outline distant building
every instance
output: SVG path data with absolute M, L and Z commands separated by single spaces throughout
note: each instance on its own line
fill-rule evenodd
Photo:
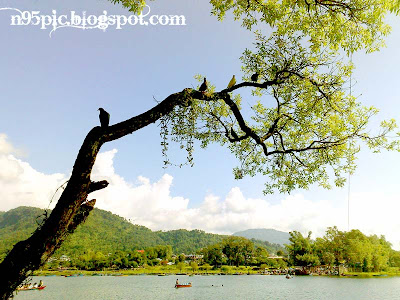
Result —
M 60 256 L 59 260 L 62 261 L 71 261 L 71 260 L 67 255 L 63 255 L 61 256 Z
M 192 260 L 194 260 L 203 259 L 204 255 L 199 255 L 192 254 L 188 255 L 185 255 L 185 259 Z
M 271 255 L 273 256 L 269 256 L 268 259 L 284 259 L 284 257 L 282 256 Z
M 143 250 L 135 250 L 139 253 L 145 253 L 145 251 Z

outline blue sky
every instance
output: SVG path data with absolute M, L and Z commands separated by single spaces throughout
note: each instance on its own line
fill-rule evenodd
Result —
M 0 134 L 4 134 L 3 143 L 4 155 L 12 155 L 28 176 L 25 180 L 41 175 L 43 186 L 34 201 L 21 199 L 13 202 L 12 192 L 22 190 L 36 195 L 35 185 L 20 187 L 21 182 L 10 185 L 7 171 L 0 178 L 0 195 L 8 202 L 0 210 L 5 210 L 23 204 L 45 206 L 58 183 L 68 176 L 80 146 L 87 132 L 99 123 L 97 108 L 104 107 L 111 115 L 111 123 L 122 121 L 148 109 L 172 93 L 198 85 L 193 77 L 196 73 L 204 75 L 220 89 L 226 86 L 233 74 L 241 78 L 239 57 L 246 47 L 251 47 L 253 36 L 230 18 L 220 23 L 210 14 L 210 5 L 205 1 L 171 1 L 150 2 L 151 14 L 182 15 L 186 17 L 187 26 L 127 26 L 120 30 L 109 28 L 105 31 L 70 28 L 60 28 L 49 37 L 50 29 L 42 30 L 35 26 L 10 26 L 10 11 L 0 11 L 0 38 L 2 42 L 0 61 L 1 103 Z M 158 126 L 153 125 L 103 147 L 102 165 L 95 170 L 96 176 L 102 178 L 101 170 L 114 182 L 113 193 L 98 194 L 98 206 L 120 213 L 141 206 L 150 198 L 165 199 L 166 203 L 153 202 L 160 209 L 147 216 L 132 213 L 125 216 L 154 229 L 198 228 L 214 232 L 231 232 L 252 227 L 271 227 L 283 230 L 311 230 L 320 234 L 326 226 L 338 225 L 342 229 L 347 229 L 347 188 L 326 190 L 313 186 L 307 191 L 297 190 L 291 196 L 278 194 L 265 196 L 261 193 L 266 179 L 261 176 L 235 181 L 231 172 L 237 161 L 226 149 L 213 145 L 206 150 L 196 149 L 194 167 L 163 169 Z M 373 154 L 363 149 L 358 160 L 359 167 L 351 179 L 351 227 L 357 227 L 368 233 L 386 234 L 396 247 L 400 245 L 400 239 L 394 234 L 400 230 L 400 222 L 386 220 L 399 205 L 399 185 L 400 153 Z M 376 122 L 371 123 L 372 132 L 380 119 L 399 118 L 398 80 L 400 37 L 400 21 L 398 17 L 389 17 L 394 32 L 387 38 L 387 47 L 376 53 L 366 55 L 362 53 L 355 54 L 354 92 L 365 105 L 374 105 L 381 110 Z M 36 10 L 49 15 L 54 8 L 59 14 L 73 11 L 99 15 L 105 10 L 110 14 L 129 15 L 129 11 L 105 1 L 73 1 L 0 1 L 0 7 L 13 7 L 23 10 Z M 224 214 L 210 214 L 210 218 L 197 223 L 188 221 L 199 213 L 208 214 L 204 207 L 214 212 L 223 210 Z M 128 191 L 119 204 L 114 206 L 110 204 L 124 190 Z M 177 207 L 176 211 L 160 215 L 156 213 L 173 205 Z M 179 163 L 186 157 L 171 153 L 173 160 Z M 138 193 L 143 195 L 131 203 L 127 203 Z M 220 224 L 214 224 L 211 217 L 220 218 Z M 253 212 L 262 210 L 253 216 L 260 222 L 252 222 Z M 293 204 L 291 209 L 286 210 L 288 203 Z M 170 222 L 183 216 L 180 222 Z M 374 221 L 382 225 L 371 226 Z M 330 210 L 331 219 L 326 220 Z

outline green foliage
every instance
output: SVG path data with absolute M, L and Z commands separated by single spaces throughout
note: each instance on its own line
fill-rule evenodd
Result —
M 239 165 L 233 170 L 236 179 L 261 174 L 267 177 L 265 193 L 290 192 L 297 188 L 307 189 L 311 184 L 318 184 L 325 188 L 344 185 L 348 173 L 354 172 L 356 155 L 362 142 L 377 153 L 382 149 L 394 150 L 399 148 L 399 140 L 388 140 L 387 135 L 398 127 L 394 120 L 383 121 L 379 132 L 371 134 L 367 126 L 371 118 L 379 111 L 373 107 L 365 107 L 348 93 L 348 83 L 354 65 L 343 57 L 343 49 L 349 53 L 362 49 L 370 52 L 379 49 L 383 44 L 383 37 L 388 34 L 390 28 L 383 23 L 384 15 L 395 8 L 390 0 L 355 0 L 328 4 L 324 1 L 299 1 L 211 0 L 213 11 L 221 20 L 227 11 L 232 9 L 235 16 L 250 30 L 258 23 L 266 23 L 273 28 L 273 34 L 266 36 L 255 30 L 255 41 L 253 49 L 246 49 L 241 57 L 244 82 L 216 93 L 214 85 L 199 99 L 190 99 L 186 105 L 178 106 L 161 120 L 163 153 L 166 165 L 170 164 L 167 154 L 169 141 L 174 142 L 187 151 L 187 162 L 193 166 L 194 140 L 198 140 L 202 148 L 214 143 L 226 145 L 239 161 Z M 258 97 L 259 101 L 254 100 L 250 108 L 242 108 L 242 96 L 232 93 L 245 86 L 253 87 L 253 96 Z M 260 83 L 251 83 L 250 76 L 258 72 Z M 201 83 L 204 77 L 196 74 L 196 79 Z
M 218 267 L 224 264 L 239 266 L 240 265 L 259 265 L 263 263 L 268 263 L 268 250 L 264 247 L 255 247 L 253 242 L 247 239 L 242 237 L 231 236 L 226 238 L 219 243 L 212 245 L 202 249 L 201 253 L 203 254 L 203 261 L 213 266 Z
M 158 234 L 165 244 L 173 245 L 173 249 L 174 253 L 179 253 L 192 254 L 196 253 L 199 249 L 211 244 L 216 243 L 222 240 L 224 236 L 215 234 L 207 233 L 201 230 L 190 230 L 192 231 L 182 229 L 178 230 L 174 230 L 162 232 L 160 231 L 156 233 Z
M 211 245 L 207 247 L 202 249 L 201 252 L 203 256 L 203 260 L 209 264 L 215 266 L 219 266 L 223 264 L 224 260 L 223 257 L 222 246 L 221 242 L 217 244 Z
M 14 209 L 6 212 L 1 212 L 0 217 L 0 261 L 3 259 L 8 251 L 11 250 L 11 246 L 19 241 L 27 238 L 33 233 L 37 226 L 37 222 L 41 221 L 44 211 L 38 208 L 24 207 L 19 207 L 18 209 Z
M 225 236 L 214 234 L 206 233 L 200 230 L 178 230 L 163 232 L 160 231 L 154 232 L 144 226 L 134 225 L 123 218 L 109 212 L 95 208 L 91 213 L 86 222 L 81 226 L 65 241 L 63 245 L 55 254 L 57 257 L 63 254 L 73 257 L 78 256 L 89 250 L 96 252 L 101 252 L 106 254 L 118 251 L 131 251 L 137 249 L 144 249 L 149 250 L 150 259 L 158 257 L 164 260 L 170 258 L 173 253 L 178 253 L 195 254 L 200 248 L 221 241 Z M 27 238 L 34 232 L 37 227 L 36 219 L 39 223 L 44 211 L 38 208 L 26 207 L 20 207 L 4 213 L 0 214 L 0 255 L 4 255 L 17 242 Z
M 274 259 L 268 259 L 270 249 L 274 252 L 281 251 L 283 255 L 283 248 L 276 244 L 272 244 L 276 247 L 270 247 L 268 242 L 264 242 L 252 239 L 252 241 L 242 237 L 230 236 L 218 243 L 209 246 L 202 249 L 201 254 L 203 254 L 203 261 L 206 263 L 217 267 L 225 264 L 238 266 L 241 265 L 254 265 L 258 266 L 264 264 L 266 264 L 272 267 L 279 267 L 286 266 L 286 263 L 281 259 L 278 261 Z
M 104 268 L 130 268 L 145 265 L 157 265 L 162 261 L 166 262 L 171 260 L 173 253 L 179 254 L 178 261 L 185 261 L 185 256 L 181 253 L 192 254 L 199 252 L 201 248 L 212 248 L 216 243 L 220 243 L 226 236 L 212 234 L 199 230 L 176 230 L 164 232 L 159 231 L 154 232 L 145 227 L 132 224 L 123 218 L 106 211 L 94 209 L 84 224 L 78 228 L 55 254 L 54 258 L 58 259 L 62 255 L 67 255 L 72 261 L 62 262 L 55 260 L 48 264 L 47 267 L 57 268 L 60 264 L 66 266 L 75 266 L 80 269 L 93 270 L 100 270 Z M 20 207 L 9 211 L 0 213 L 0 258 L 1 260 L 16 242 L 28 238 L 37 227 L 44 213 L 41 209 L 29 207 Z M 264 249 L 282 249 L 277 245 L 272 246 L 268 242 L 252 241 Z M 222 259 L 222 253 L 220 248 L 220 258 L 209 258 L 213 265 L 225 263 L 226 259 Z M 136 251 L 144 249 L 144 253 Z
M 193 261 L 191 262 L 190 263 L 190 267 L 191 267 L 193 272 L 196 272 L 198 269 L 199 268 L 197 263 Z
M 176 268 L 181 272 L 185 269 L 186 265 L 184 262 L 179 262 L 176 264 Z
M 294 231 L 290 233 L 290 237 L 289 239 L 290 243 L 286 247 L 290 258 L 293 265 L 302 266 L 306 266 L 310 264 L 315 264 L 317 261 L 317 257 L 312 253 L 312 249 L 311 232 L 309 232 L 309 235 L 305 238 L 300 232 Z
M 237 20 L 241 20 L 244 27 L 250 30 L 258 25 L 266 24 L 278 35 L 289 35 L 294 32 L 298 32 L 307 38 L 311 49 L 316 50 L 327 47 L 334 49 L 342 48 L 348 51 L 355 51 L 361 49 L 371 52 L 380 48 L 384 43 L 383 39 L 390 31 L 390 27 L 384 23 L 384 18 L 387 13 L 399 11 L 399 1 L 385 0 L 376 0 L 312 1 L 303 0 L 299 1 L 295 0 L 278 1 L 272 0 L 261 1 L 255 0 L 210 0 L 213 7 L 213 14 L 222 20 L 230 9 Z
M 249 260 L 252 256 L 254 249 L 254 244 L 250 241 L 244 238 L 240 237 L 228 237 L 222 241 L 222 250 L 223 254 L 227 257 L 227 263 L 230 265 L 237 265 L 235 266 L 243 265 L 247 265 L 249 262 Z
M 331 266 L 334 265 L 344 264 L 356 271 L 370 272 L 373 271 L 377 272 L 385 270 L 389 267 L 399 266 L 399 252 L 392 250 L 390 245 L 382 235 L 379 239 L 376 235 L 366 236 L 358 230 L 352 230 L 348 232 L 339 231 L 335 226 L 327 229 L 325 236 L 314 241 L 310 239 L 311 231 L 307 238 L 303 237 L 301 233 L 295 231 L 290 233 L 290 244 L 286 246 L 291 260 L 292 264 L 303 266 L 310 265 L 314 266 L 322 264 Z
M 227 273 L 226 274 L 231 272 L 231 267 L 226 265 L 225 265 L 221 267 L 221 270 L 223 273 Z

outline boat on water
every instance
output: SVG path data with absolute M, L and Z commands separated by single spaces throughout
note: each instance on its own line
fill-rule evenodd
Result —
M 16 289 L 19 291 L 34 290 L 42 290 L 47 286 L 39 286 L 41 287 L 36 287 L 24 288 L 22 287 Z
M 177 284 L 176 283 L 175 288 L 179 288 L 192 287 L 192 284 L 190 283 L 186 284 Z

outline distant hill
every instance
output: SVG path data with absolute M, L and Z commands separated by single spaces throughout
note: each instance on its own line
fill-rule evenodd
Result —
M 11 245 L 13 245 L 19 241 L 25 239 L 30 236 L 37 226 L 36 217 L 43 214 L 43 210 L 37 208 L 29 207 L 19 207 L 19 208 L 11 210 L 7 212 L 0 212 L 0 261 L 3 257 L 5 252 L 11 249 Z
M 248 230 L 237 232 L 231 235 L 244 237 L 250 239 L 254 239 L 263 241 L 267 241 L 271 243 L 283 245 L 285 244 L 289 244 L 289 237 L 290 237 L 289 233 L 280 231 L 273 229 L 248 229 Z
M 185 253 L 187 254 L 196 252 L 202 248 L 209 246 L 209 245 L 218 243 L 227 236 L 217 234 L 207 233 L 203 231 L 199 230 L 193 230 L 189 231 L 184 229 L 180 229 L 178 230 L 174 230 L 162 232 L 158 231 L 159 236 L 164 242 L 164 244 L 172 246 L 174 253 Z
M 184 229 L 168 231 L 153 231 L 143 226 L 133 224 L 121 217 L 110 212 L 95 208 L 91 213 L 86 222 L 75 231 L 64 243 L 57 253 L 71 256 L 80 255 L 89 250 L 96 252 L 111 253 L 119 250 L 126 251 L 137 249 L 142 249 L 159 245 L 171 245 L 174 253 L 178 254 L 183 253 L 190 254 L 195 253 L 202 248 L 219 242 L 227 236 L 209 233 L 199 230 L 193 230 L 189 231 Z M 6 252 L 10 250 L 15 243 L 19 241 L 28 238 L 35 230 L 39 221 L 43 218 L 44 210 L 32 207 L 19 207 L 6 212 L 0 212 L 0 261 L 4 257 Z M 254 241 L 256 245 L 264 247 L 271 253 L 276 253 L 280 246 L 260 241 Z
M 143 226 L 134 225 L 127 221 L 123 218 L 106 211 L 95 208 L 90 215 L 85 223 L 76 230 L 74 234 L 69 237 L 58 251 L 69 255 L 82 254 L 89 249 L 96 252 L 100 251 L 105 253 L 120 250 L 140 249 L 161 244 L 165 244 L 158 234 Z M 32 207 L 18 207 L 0 215 L 0 259 L 8 249 L 9 251 L 15 243 L 21 240 L 28 238 L 37 228 L 37 224 L 42 218 L 44 210 Z

